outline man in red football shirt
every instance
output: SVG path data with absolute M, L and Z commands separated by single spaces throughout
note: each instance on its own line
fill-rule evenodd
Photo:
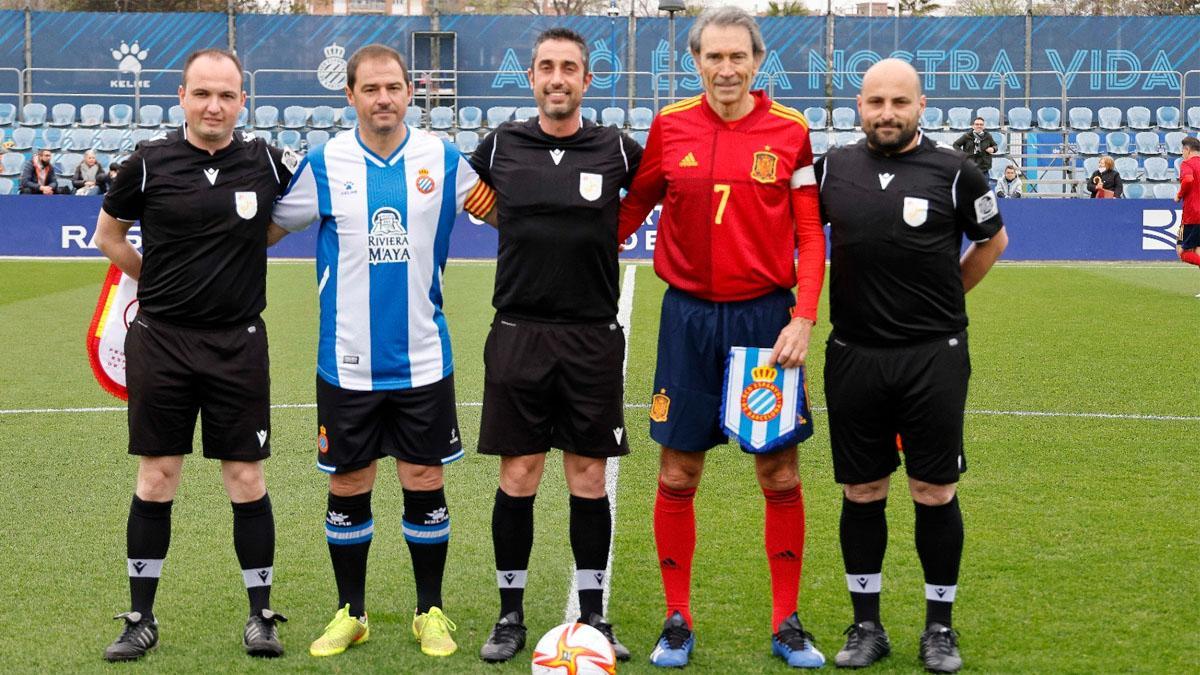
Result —
M 1200 214 L 1200 139 L 1188 137 L 1182 140 L 1182 162 L 1179 167 L 1180 179 L 1180 188 L 1174 200 L 1183 202 L 1183 212 L 1176 250 L 1181 261 L 1200 266 Z M 1200 298 L 1200 293 L 1195 296 Z
M 825 238 L 820 221 L 811 147 L 805 117 L 749 88 L 766 53 L 760 31 L 752 16 L 737 7 L 706 10 L 694 23 L 687 38 L 705 93 L 663 108 L 653 122 L 640 168 L 621 208 L 619 235 L 622 241 L 636 230 L 656 203 L 663 202 L 654 257 L 655 272 L 670 285 L 663 299 L 650 435 L 663 446 L 654 516 L 655 536 L 667 603 L 667 621 L 650 661 L 658 666 L 685 666 L 694 643 L 690 610 L 690 577 L 696 537 L 693 501 L 702 474 L 706 450 L 728 441 L 719 424 L 725 359 L 731 345 L 773 347 L 773 360 L 785 368 L 804 364 L 825 269 Z M 766 500 L 765 533 L 773 599 L 773 652 L 795 667 L 820 667 L 825 661 L 796 615 L 804 541 L 804 512 L 795 445 L 755 456 L 756 474 Z

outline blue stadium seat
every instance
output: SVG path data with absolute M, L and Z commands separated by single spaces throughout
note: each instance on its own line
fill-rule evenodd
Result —
M 454 141 L 446 130 L 432 130 L 432 135 L 440 139 L 450 142 Z
M 22 116 L 20 124 L 24 126 L 40 126 L 44 125 L 46 121 L 47 109 L 45 105 L 41 103 L 29 103 L 22 107 Z
M 76 108 L 74 104 L 68 103 L 61 103 L 54 105 L 51 109 L 51 118 L 48 125 L 55 127 L 68 127 L 75 123 Z
M 60 155 L 57 162 L 57 166 L 61 169 L 61 173 L 70 176 L 74 174 L 74 172 L 83 159 L 82 153 L 67 152 Z
M 415 127 L 422 127 L 424 116 L 424 110 L 416 106 L 411 106 L 407 108 L 405 116 L 405 124 Z M 440 116 L 439 123 L 448 123 L 452 125 L 453 121 L 453 113 L 448 107 L 443 107 L 440 111 L 436 108 L 430 112 L 431 118 L 435 113 Z
M 513 116 L 515 120 L 522 121 L 536 118 L 538 115 L 538 110 L 536 107 L 528 106 L 523 106 L 515 109 Z M 624 112 L 622 108 L 622 115 Z
M 17 109 L 15 105 L 11 103 L 0 103 L 0 126 L 11 126 L 15 120 Z
M 257 106 L 253 114 L 255 128 L 262 129 L 273 129 L 279 125 L 279 109 L 275 106 L 269 105 Z
M 828 115 L 826 109 L 822 107 L 814 107 L 805 108 L 803 112 L 808 121 L 810 130 L 822 130 L 826 128 L 828 124 Z
M 119 164 L 124 162 L 128 157 L 124 155 L 112 155 L 105 153 L 97 152 L 96 155 L 98 164 L 102 166 L 107 167 L 114 162 Z
M 37 143 L 38 147 L 55 151 L 60 149 L 64 132 L 62 128 L 53 127 L 42 130 L 41 136 Z
M 1100 157 L 1096 156 L 1085 158 L 1083 165 L 1085 177 L 1091 177 L 1091 174 L 1098 170 Z
M 307 126 L 309 113 L 307 108 L 301 106 L 293 105 L 284 108 L 283 113 L 283 122 L 282 126 L 286 129 L 297 130 Z
M 157 129 L 143 128 L 135 129 L 130 133 L 130 139 L 132 148 L 136 148 L 139 144 L 152 138 L 160 132 Z
M 856 128 L 855 119 L 856 121 L 856 112 L 854 108 L 848 107 L 835 107 L 832 112 L 832 128 L 835 130 L 852 130 Z
M 812 151 L 814 155 L 822 155 L 828 151 L 830 142 L 829 135 L 823 131 L 814 131 L 810 133 L 810 140 L 812 147 Z
M 250 123 L 250 114 L 248 109 L 243 106 L 239 111 L 237 120 L 235 124 L 235 129 L 246 129 L 251 126 Z
M 8 152 L 0 156 L 0 175 L 7 176 L 19 176 L 27 158 L 22 152 Z
M 1040 129 L 1047 130 L 1056 130 L 1061 129 L 1062 124 L 1061 115 L 1061 111 L 1057 108 L 1051 106 L 1047 106 L 1038 109 L 1037 114 L 1037 125 Z
M 1080 154 L 1091 155 L 1098 155 L 1100 152 L 1099 148 L 1100 140 L 1099 134 L 1093 131 L 1082 131 L 1076 137 L 1076 145 Z
M 127 127 L 131 125 L 133 121 L 133 107 L 127 104 L 113 104 L 108 111 L 109 127 Z
M 595 107 L 585 106 L 581 108 L 581 114 L 583 118 L 594 123 L 598 118 L 598 113 Z
M 993 106 L 985 106 L 978 109 L 975 113 L 984 119 L 986 129 L 996 130 L 1001 128 L 1001 114 L 999 109 Z
M 624 126 L 626 112 L 624 108 L 616 107 L 606 107 L 601 110 L 601 123 L 606 126 L 610 126 L 620 128 Z M 522 120 L 521 110 L 518 108 L 517 118 Z
M 1140 131 L 1135 136 L 1136 153 L 1143 155 L 1156 155 L 1162 152 L 1159 135 L 1155 132 L 1149 131 Z
M 1145 189 L 1148 187 L 1140 183 L 1131 182 L 1124 184 L 1123 188 L 1124 198 L 1129 199 L 1138 199 L 1149 198 L 1153 196 L 1152 191 Z
M 105 152 L 114 153 L 120 151 L 122 148 L 123 135 L 121 130 L 112 128 L 101 129 L 95 140 L 94 149 L 99 152 Z
M 648 138 L 648 132 L 639 130 L 637 131 L 632 131 L 630 135 L 633 139 L 643 147 L 646 145 Z
M 1177 193 L 1178 193 L 1179 185 L 1175 183 L 1161 183 L 1153 185 L 1153 191 L 1156 199 L 1169 199 L 1173 200 Z
M 864 135 L 858 132 L 848 131 L 843 131 L 841 132 L 837 132 L 835 136 L 837 146 L 845 146 L 855 144 Z
M 458 125 L 461 130 L 475 130 L 481 128 L 483 123 L 483 112 L 478 106 L 464 106 L 458 110 Z
M 35 142 L 36 130 L 30 127 L 19 127 L 14 129 L 10 140 L 12 144 L 11 149 L 19 152 L 31 150 Z
M 494 106 L 488 108 L 486 112 L 487 128 L 495 128 L 507 121 L 511 120 L 515 109 L 510 106 Z
M 1170 174 L 1170 167 L 1169 163 L 1164 157 L 1154 156 L 1145 159 L 1143 165 L 1146 175 L 1146 179 L 1152 181 L 1165 181 L 1173 178 Z
M 1098 113 L 1099 125 L 1102 130 L 1121 130 L 1123 127 L 1122 123 L 1123 113 L 1119 108 L 1111 106 L 1100 107 Z
M 1008 144 L 1006 135 L 997 131 L 991 131 L 989 132 L 997 144 L 996 155 L 1004 155 L 1008 153 Z
M 253 130 L 253 134 L 257 137 L 262 139 L 269 144 L 274 144 L 274 136 L 272 132 L 268 130 L 261 129 Z
M 1068 112 L 1068 119 L 1069 125 L 1072 129 L 1087 130 L 1093 128 L 1093 112 L 1089 107 L 1080 106 L 1070 108 Z
M 310 150 L 328 142 L 330 138 L 330 135 L 328 131 L 324 129 L 311 129 L 305 136 L 305 141 L 307 149 Z
M 1009 109 L 1007 116 L 1009 128 L 1016 130 L 1028 130 L 1032 128 L 1032 112 L 1028 107 L 1018 106 Z
M 649 130 L 655 113 L 648 107 L 635 107 L 629 110 L 629 125 L 632 130 Z
M 1158 127 L 1162 129 L 1177 129 L 1181 128 L 1181 115 L 1178 107 L 1169 105 L 1167 106 L 1161 106 L 1156 109 L 1155 118 Z
M 937 130 L 942 128 L 944 113 L 941 108 L 934 106 L 927 106 L 921 116 L 921 128 L 928 130 Z
M 1013 163 L 1007 159 L 1000 159 L 993 162 L 988 174 L 993 180 L 1000 180 L 1003 176 L 1005 168 Z
M 973 118 L 972 109 L 960 106 L 950 107 L 947 114 L 948 127 L 952 130 L 966 130 L 971 128 Z
M 325 105 L 320 105 L 312 108 L 309 124 L 310 128 L 315 129 L 329 129 L 335 126 L 336 111 L 331 106 Z
M 1123 131 L 1114 131 L 1106 134 L 1105 139 L 1105 153 L 1115 155 L 1125 155 L 1130 154 L 1130 137 L 1128 133 Z
M 469 154 L 475 151 L 479 144 L 480 140 L 478 132 L 473 130 L 460 130 L 455 137 L 455 143 L 464 154 Z
M 1165 134 L 1164 141 L 1167 153 L 1171 155 L 1182 155 L 1182 140 L 1186 136 L 1185 132 L 1179 131 L 1172 131 Z
M 185 121 L 185 114 L 181 105 L 176 104 L 171 106 L 168 110 L 167 115 L 167 120 L 164 124 L 168 127 L 175 128 L 181 127 Z
M 81 152 L 93 148 L 93 139 L 94 133 L 91 129 L 77 128 L 68 128 L 65 132 L 62 142 L 62 149 L 72 151 Z
M 295 129 L 283 129 L 278 134 L 276 140 L 279 147 L 292 150 L 298 152 L 301 148 L 301 143 L 302 137 L 299 131 Z
M 357 123 L 357 110 L 352 106 L 347 105 L 342 108 L 339 118 L 339 126 L 343 129 L 352 129 Z
M 154 104 L 142 105 L 139 112 L 137 126 L 147 128 L 156 128 L 162 125 L 164 111 L 162 106 Z
M 103 106 L 98 104 L 85 104 L 79 108 L 79 123 L 76 125 L 80 127 L 91 128 L 100 126 L 103 122 L 105 110 Z
M 429 117 L 430 121 L 430 128 L 434 130 L 446 130 L 451 129 L 454 125 L 454 112 L 452 108 L 445 106 L 438 106 L 431 109 Z
M 1153 125 L 1149 108 L 1142 106 L 1133 106 L 1128 109 L 1126 115 L 1128 125 L 1130 129 L 1139 130 L 1144 130 L 1151 129 Z
M 1191 128 L 1200 130 L 1200 106 L 1192 106 L 1187 109 L 1186 115 L 1188 126 Z
M 1138 180 L 1139 170 L 1137 161 L 1134 157 L 1124 156 L 1115 159 L 1115 169 L 1122 179 L 1127 182 Z
M 14 193 L 17 184 L 12 179 L 5 177 L 0 177 L 0 195 L 10 195 Z

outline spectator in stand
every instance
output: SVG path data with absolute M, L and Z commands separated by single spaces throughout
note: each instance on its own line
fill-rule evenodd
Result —
M 1123 183 L 1119 174 L 1115 169 L 1114 159 L 1110 156 L 1104 156 L 1100 158 L 1098 170 L 1093 172 L 1085 186 L 1090 194 L 1091 198 L 1098 198 L 1097 187 L 1102 187 L 1113 192 L 1115 198 L 1123 198 Z
M 51 150 L 40 148 L 31 160 L 26 161 L 22 169 L 19 191 L 20 194 L 37 194 L 52 195 L 60 192 L 57 185 L 57 176 L 51 162 Z
M 72 181 L 73 186 L 77 194 L 92 195 L 106 193 L 108 188 L 110 173 L 114 173 L 111 168 L 107 173 L 98 162 L 94 151 L 89 150 L 84 153 L 83 159 L 76 168 Z
M 1010 163 L 1004 168 L 1003 178 L 996 185 L 996 196 L 1000 198 L 1021 198 L 1023 195 L 1023 182 L 1019 176 L 1016 167 Z
M 996 153 L 998 149 L 997 143 L 990 133 L 985 130 L 985 120 L 981 117 L 976 117 L 973 121 L 971 130 L 966 132 L 952 143 L 954 148 L 966 154 L 978 167 L 985 177 L 989 177 L 992 161 L 992 155 Z

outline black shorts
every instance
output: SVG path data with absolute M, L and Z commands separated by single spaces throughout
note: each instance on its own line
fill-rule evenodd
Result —
M 1185 250 L 1200 248 L 1200 224 L 1182 224 L 1179 239 L 1181 248 Z
M 453 374 L 429 385 L 408 389 L 361 391 L 341 388 L 328 383 L 319 374 L 316 379 L 318 417 L 317 468 L 328 473 L 346 473 L 365 468 L 380 457 L 389 456 L 411 464 L 438 465 L 450 463 L 463 456 L 456 412 Z
M 835 479 L 840 484 L 868 483 L 889 476 L 899 465 L 901 447 L 908 476 L 921 481 L 942 485 L 956 483 L 966 467 L 963 452 L 963 418 L 971 367 L 965 332 L 918 345 L 893 348 L 873 348 L 849 344 L 833 335 L 827 343 L 824 375 Z
M 267 331 L 261 317 L 237 327 L 207 330 L 180 327 L 138 314 L 130 324 L 125 342 L 130 454 L 150 456 L 177 456 L 191 453 L 197 413 L 201 418 L 203 455 L 208 458 L 254 462 L 270 456 L 270 387 Z
M 527 321 L 496 315 L 484 349 L 485 381 L 479 449 L 482 454 L 515 456 L 543 453 L 554 447 L 583 456 L 604 458 L 629 454 L 623 411 L 623 385 L 624 333 L 616 321 L 593 324 L 558 324 Z

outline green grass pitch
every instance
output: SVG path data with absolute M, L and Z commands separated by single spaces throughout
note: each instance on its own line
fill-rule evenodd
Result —
M 1200 507 L 1200 393 L 1196 355 L 1200 340 L 1200 273 L 1182 265 L 1000 265 L 970 297 L 973 372 L 966 431 L 970 469 L 960 485 L 967 537 L 955 621 L 968 671 L 983 673 L 1194 672 L 1200 662 L 1200 536 L 1195 523 Z M 125 416 L 121 411 L 16 413 L 10 411 L 117 406 L 90 378 L 83 338 L 105 268 L 101 263 L 0 261 L 0 411 L 6 526 L 0 554 L 0 672 L 349 672 L 528 673 L 528 649 L 510 665 L 486 666 L 476 656 L 497 611 L 489 525 L 498 461 L 472 453 L 446 471 L 453 528 L 445 592 L 446 611 L 458 624 L 459 653 L 442 660 L 421 656 L 408 628 L 415 595 L 400 526 L 400 493 L 391 470 L 379 473 L 368 594 L 373 639 L 337 658 L 314 660 L 306 649 L 333 614 L 335 595 L 322 526 L 327 480 L 314 468 L 315 412 L 311 407 L 276 408 L 268 478 L 278 529 L 274 606 L 292 619 L 281 631 L 288 654 L 278 662 L 251 661 L 240 648 L 246 601 L 231 543 L 231 514 L 215 463 L 191 457 L 175 505 L 171 546 L 159 592 L 160 647 L 140 664 L 104 665 L 100 653 L 119 628 L 109 617 L 127 607 L 123 533 L 136 464 L 125 452 Z M 699 643 L 690 670 L 712 673 L 785 672 L 783 664 L 769 656 L 769 595 L 761 526 L 762 502 L 748 457 L 729 446 L 712 451 L 698 498 L 699 540 L 693 596 Z M 632 454 L 621 461 L 610 618 L 635 657 L 623 672 L 652 672 L 646 660 L 661 625 L 663 607 L 650 526 L 658 455 L 646 425 L 662 284 L 647 265 L 637 270 L 626 393 Z M 817 434 L 800 449 L 807 511 L 807 546 L 800 612 L 827 657 L 838 651 L 850 614 L 837 539 L 840 493 L 832 478 L 825 416 L 816 412 Z M 312 404 L 315 354 L 315 279 L 310 263 L 270 265 L 268 321 L 275 404 Z M 460 423 L 467 449 L 478 435 L 482 346 L 491 317 L 492 264 L 452 263 L 445 276 L 446 301 L 456 357 Z M 917 672 L 917 640 L 923 616 L 923 586 L 912 540 L 912 507 L 902 488 L 891 497 L 882 612 L 895 652 L 871 672 Z M 570 564 L 561 463 L 552 460 L 536 505 L 536 538 L 526 602 L 532 641 L 563 618 Z M 822 407 L 823 322 L 810 352 L 812 403 Z

